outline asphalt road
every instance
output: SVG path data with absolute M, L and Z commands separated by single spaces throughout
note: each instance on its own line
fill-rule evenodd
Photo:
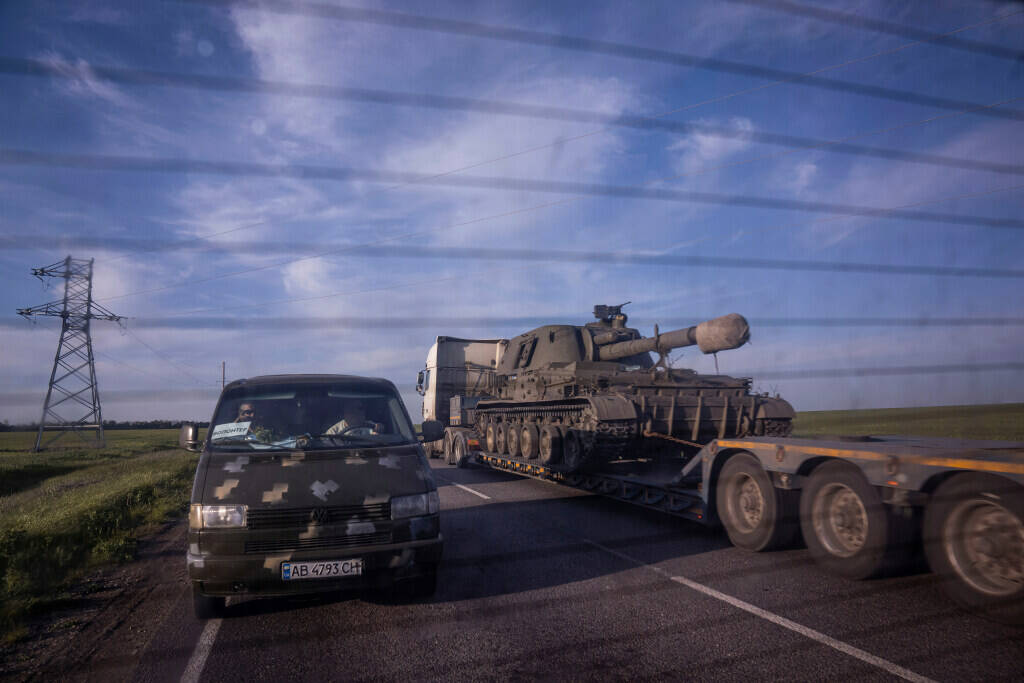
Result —
M 951 605 L 932 576 L 924 573 L 856 583 L 823 574 L 803 549 L 755 555 L 731 548 L 723 532 L 549 483 L 480 468 L 457 469 L 432 460 L 440 491 L 445 552 L 439 590 L 432 599 L 402 604 L 374 594 L 358 592 L 310 599 L 230 601 L 228 617 L 201 624 L 192 617 L 190 594 L 183 583 L 166 609 L 153 611 L 152 636 L 133 660 L 132 679 L 143 681 L 377 680 L 638 679 L 797 679 L 1024 680 L 1024 630 L 984 621 Z

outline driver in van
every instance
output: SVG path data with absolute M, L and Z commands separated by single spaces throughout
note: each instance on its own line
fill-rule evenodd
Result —
M 366 419 L 365 410 L 361 402 L 357 400 L 347 402 L 345 406 L 342 418 L 325 432 L 330 435 L 348 434 L 356 436 L 375 435 L 379 433 L 380 425 Z

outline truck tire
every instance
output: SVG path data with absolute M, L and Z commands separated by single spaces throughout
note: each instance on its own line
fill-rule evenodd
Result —
M 444 438 L 442 442 L 442 447 L 441 452 L 433 457 L 443 457 L 446 461 L 450 456 L 451 450 L 452 434 L 450 430 L 446 429 Z
M 791 544 L 795 538 L 797 530 L 793 493 L 776 489 L 772 484 L 771 479 L 754 456 L 748 453 L 740 453 L 729 458 L 719 474 L 716 484 L 716 510 L 731 542 L 739 548 L 754 552 L 765 551 Z
M 1008 479 L 989 474 L 965 473 L 951 477 L 938 487 L 926 509 L 924 520 L 924 548 L 930 567 L 941 579 L 945 590 L 957 603 L 993 620 L 1014 624 L 1024 624 L 1024 488 Z
M 519 457 L 520 453 L 520 428 L 518 424 L 514 423 L 507 423 L 505 435 L 506 452 L 512 457 Z
M 539 436 L 540 432 L 535 424 L 525 424 L 520 431 L 520 452 L 523 458 L 530 459 L 537 459 L 539 452 Z
M 226 611 L 226 597 L 208 596 L 204 595 L 200 592 L 198 584 L 194 583 L 192 587 L 193 597 L 193 604 L 195 617 L 200 620 L 205 620 L 223 617 Z
M 507 435 L 508 423 L 503 421 L 504 422 L 498 422 L 495 427 L 495 452 L 500 455 L 504 455 L 507 454 Z
M 539 443 L 539 453 L 541 461 L 544 465 L 552 466 L 562 461 L 562 431 L 557 425 L 544 425 L 541 429 Z
M 805 542 L 816 562 L 832 574 L 851 579 L 862 579 L 893 572 L 906 564 L 912 551 L 913 521 L 898 516 L 882 501 L 877 491 L 852 464 L 832 460 L 821 465 L 812 472 L 802 493 L 800 503 L 800 520 Z
M 447 463 L 463 469 L 466 465 L 468 446 L 465 435 L 461 432 L 455 432 L 452 439 L 450 456 L 448 456 Z

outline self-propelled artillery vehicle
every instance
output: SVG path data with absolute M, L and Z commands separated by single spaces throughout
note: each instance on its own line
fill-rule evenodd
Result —
M 781 398 L 751 392 L 751 379 L 699 374 L 691 369 L 670 368 L 665 358 L 670 350 L 694 345 L 706 354 L 738 348 L 749 340 L 749 325 L 741 315 L 731 314 L 690 327 L 644 337 L 635 329 L 629 327 L 621 306 L 595 306 L 596 321 L 585 325 L 545 325 L 510 339 L 497 363 L 486 395 L 477 402 L 471 416 L 486 451 L 540 461 L 557 471 L 572 472 L 588 469 L 607 461 L 653 455 L 666 448 L 678 452 L 679 444 L 698 447 L 713 439 L 751 435 L 788 435 L 795 412 L 790 404 Z M 650 352 L 660 355 L 656 362 Z

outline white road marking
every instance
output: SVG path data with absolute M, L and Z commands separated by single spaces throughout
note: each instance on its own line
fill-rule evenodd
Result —
M 708 596 L 721 601 L 846 654 L 906 680 L 921 683 L 936 683 L 933 679 L 923 676 L 882 658 L 766 610 L 681 576 L 674 576 L 659 567 L 647 563 L 588 539 L 583 539 L 586 543 L 626 561 L 654 572 L 665 578 Z
M 197 683 L 213 646 L 222 621 L 220 618 L 207 621 L 206 625 L 198 641 L 195 649 L 181 678 L 181 683 Z
M 466 486 L 459 484 L 440 476 L 434 474 L 434 477 L 441 480 L 453 485 L 458 488 L 468 492 L 481 498 L 490 501 L 491 497 L 484 494 Z

